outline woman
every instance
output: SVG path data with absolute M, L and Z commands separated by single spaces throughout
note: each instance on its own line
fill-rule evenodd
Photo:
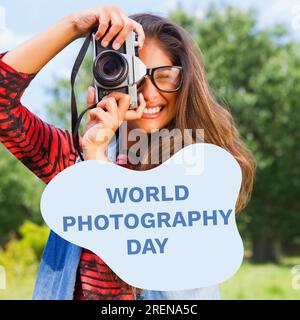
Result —
M 239 162 L 243 175 L 243 181 L 236 207 L 237 212 L 246 205 L 251 193 L 253 180 L 253 159 L 251 153 L 242 143 L 234 126 L 231 115 L 215 101 L 210 92 L 198 50 L 184 30 L 180 27 L 163 18 L 147 14 L 134 15 L 130 18 L 126 17 L 120 8 L 113 6 L 105 6 L 77 13 L 64 18 L 57 24 L 0 57 L 0 78 L 1 82 L 0 95 L 0 140 L 13 154 L 46 183 L 62 170 L 76 162 L 78 155 L 73 146 L 70 133 L 53 127 L 44 122 L 20 104 L 20 96 L 38 71 L 61 50 L 74 40 L 87 35 L 94 26 L 99 25 L 95 38 L 99 39 L 108 31 L 101 44 L 105 47 L 116 34 L 113 46 L 117 50 L 125 40 L 130 31 L 135 30 L 138 36 L 140 58 L 148 68 L 152 68 L 153 77 L 147 76 L 139 85 L 139 107 L 135 110 L 128 110 L 130 103 L 130 97 L 124 94 L 113 92 L 99 102 L 89 113 L 83 136 L 80 140 L 85 160 L 99 159 L 110 161 L 138 170 L 146 170 L 158 165 L 147 161 L 142 161 L 138 164 L 133 164 L 127 152 L 134 142 L 128 140 L 128 135 L 133 128 L 147 132 L 149 140 L 153 132 L 163 128 L 171 129 L 178 128 L 181 132 L 185 129 L 192 129 L 193 142 L 197 142 L 194 134 L 197 129 L 204 129 L 205 142 L 216 144 L 228 150 Z M 214 287 L 180 291 L 158 291 L 142 290 L 129 286 L 116 276 L 102 260 L 91 252 L 73 245 L 51 231 L 41 263 L 34 293 L 34 299 L 215 299 L 219 297 L 218 288 Z M 143 159 L 149 159 L 155 150 L 161 155 L 165 148 L 160 140 L 142 154 Z M 116 147 L 112 138 L 118 132 L 118 143 L 125 146 L 122 154 L 116 154 Z M 93 88 L 88 89 L 88 105 L 94 103 L 95 95 Z M 171 155 L 178 149 L 175 142 L 171 149 Z M 128 125 L 123 129 L 123 123 Z

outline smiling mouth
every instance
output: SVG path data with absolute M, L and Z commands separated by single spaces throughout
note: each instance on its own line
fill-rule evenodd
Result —
M 163 105 L 164 106 L 160 106 L 152 108 L 148 108 L 146 107 L 143 112 L 142 117 L 143 118 L 154 118 L 160 115 L 161 111 L 163 110 L 165 106 Z

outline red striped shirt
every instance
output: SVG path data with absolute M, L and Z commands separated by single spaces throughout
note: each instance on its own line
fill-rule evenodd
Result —
M 23 106 L 20 101 L 22 94 L 35 75 L 18 72 L 10 66 L 0 60 L 0 142 L 18 159 L 46 184 L 50 182 L 57 174 L 69 166 L 73 165 L 76 161 L 78 154 L 74 148 L 72 141 L 72 134 L 67 130 L 63 130 L 47 123 Z M 134 299 L 134 295 L 131 289 L 125 283 L 122 285 L 117 282 L 110 268 L 106 265 L 102 259 L 86 249 L 83 249 L 77 272 L 77 278 L 74 293 L 74 299 L 96 299 L 101 300 L 106 299 L 129 300 Z M 124 156 L 120 155 L 117 159 L 117 164 L 129 167 L 124 160 Z M 4 54 L 0 54 L 0 59 L 2 58 Z
M 77 273 L 77 278 L 74 297 L 75 300 L 96 299 L 123 300 L 135 300 L 134 295 L 131 289 L 126 284 L 122 285 L 116 282 L 115 277 L 110 268 L 106 265 L 102 259 L 87 249 L 83 249 Z M 119 154 L 116 159 L 116 163 L 125 167 L 132 168 L 129 157 L 125 154 Z

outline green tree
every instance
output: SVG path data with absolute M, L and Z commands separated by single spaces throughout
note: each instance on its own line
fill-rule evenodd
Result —
M 10 234 L 19 228 L 25 219 L 41 224 L 43 220 L 42 219 L 39 208 L 39 203 L 44 184 L 27 169 L 24 165 L 8 152 L 8 151 L 1 143 L 0 146 L 0 197 L 0 245 L 3 245 L 8 239 Z
M 255 12 L 244 12 L 228 6 L 224 12 L 217 11 L 215 7 L 210 7 L 205 16 L 201 21 L 181 11 L 176 11 L 171 14 L 172 19 L 179 23 L 190 31 L 202 51 L 209 80 L 215 94 L 219 100 L 228 106 L 233 115 L 242 136 L 255 155 L 257 162 L 257 169 L 252 200 L 248 206 L 245 213 L 238 217 L 242 229 L 251 240 L 253 252 L 253 261 L 261 262 L 266 261 L 279 261 L 281 245 L 291 241 L 299 235 L 300 225 L 300 203 L 297 197 L 300 187 L 300 117 L 299 113 L 300 81 L 300 67 L 299 44 L 290 43 L 287 39 L 288 34 L 284 27 L 279 25 L 267 30 L 258 30 Z
M 53 101 L 46 106 L 46 114 L 48 118 L 50 123 L 54 124 L 58 127 L 65 129 L 71 130 L 71 90 L 70 79 L 63 78 L 54 79 L 56 84 L 54 87 L 48 88 L 48 92 L 52 95 Z M 86 108 L 86 103 L 87 89 L 89 85 L 92 85 L 92 68 L 93 56 L 89 50 L 82 64 L 78 73 L 75 85 L 76 101 L 77 102 L 78 114 Z M 84 118 L 81 122 L 84 123 Z

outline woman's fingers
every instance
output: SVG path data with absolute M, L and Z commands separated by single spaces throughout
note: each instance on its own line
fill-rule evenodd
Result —
M 140 24 L 124 15 L 121 10 L 116 9 L 118 8 L 112 8 L 114 9 L 109 11 L 105 10 L 102 10 L 98 13 L 99 25 L 98 29 L 95 35 L 96 40 L 98 40 L 105 34 L 104 38 L 101 41 L 101 45 L 105 48 L 109 44 L 114 37 L 116 37 L 112 45 L 113 49 L 118 50 L 127 38 L 130 32 L 136 31 L 138 38 L 138 44 L 140 49 L 142 48 L 145 38 L 143 28 Z
M 124 120 L 133 120 L 140 119 L 142 116 L 145 106 L 146 108 L 146 102 L 141 92 L 139 95 L 139 104 L 138 108 L 134 109 L 128 110 L 130 105 L 131 99 L 131 97 L 127 94 L 126 94 L 119 92 L 112 92 L 106 97 L 113 97 L 116 99 L 118 106 L 119 116 L 119 120 L 123 121 Z
M 124 24 L 122 30 L 121 30 L 116 38 L 113 43 L 113 48 L 117 51 L 120 47 L 125 41 L 129 35 L 130 32 L 133 31 L 133 27 L 134 28 L 132 20 L 128 18 L 125 16 L 122 17 Z
M 142 49 L 145 39 L 145 35 L 142 25 L 137 22 L 133 20 L 132 19 L 133 26 L 133 30 L 137 33 L 138 39 L 138 43 L 139 49 Z
M 129 110 L 126 112 L 124 120 L 134 120 L 141 119 L 143 112 L 146 106 L 146 103 L 144 98 L 141 92 L 139 95 L 139 104 L 138 108 L 133 110 Z
M 116 130 L 119 126 L 119 117 L 118 106 L 116 101 L 115 98 L 111 97 L 106 97 L 101 101 L 104 101 L 105 107 L 107 111 L 107 112 L 110 116 L 111 124 L 112 128 Z
M 96 40 L 98 40 L 104 35 L 107 30 L 109 26 L 110 18 L 106 10 L 100 10 L 99 14 L 98 12 L 98 16 L 99 24 L 98 29 L 95 35 Z
M 88 87 L 87 98 L 87 105 L 88 107 L 95 103 L 95 88 L 91 86 Z
M 108 32 L 105 36 L 101 42 L 102 47 L 106 47 L 115 36 L 122 30 L 124 26 L 124 22 L 120 14 L 116 12 L 113 12 L 111 15 L 110 22 L 111 20 L 111 25 Z M 120 44 L 118 48 L 116 45 L 113 48 L 116 50 L 118 50 L 120 46 Z
M 92 123 L 97 124 L 103 124 L 103 127 L 108 128 L 114 131 L 117 130 L 121 123 L 125 120 L 134 120 L 142 118 L 143 111 L 146 106 L 146 103 L 142 94 L 139 94 L 139 105 L 137 109 L 133 110 L 128 110 L 130 105 L 131 97 L 127 94 L 119 92 L 112 92 L 103 98 L 97 105 L 97 107 L 89 111 L 89 119 Z
M 109 116 L 107 112 L 105 112 L 105 110 L 99 106 L 99 108 L 97 105 L 97 107 L 89 111 L 90 120 L 97 123 L 98 122 L 102 122 L 104 123 L 109 121 Z M 100 103 L 99 101 L 99 103 L 98 106 Z
M 115 99 L 117 103 L 118 106 L 119 120 L 123 121 L 125 116 L 126 111 L 128 110 L 130 105 L 131 99 L 130 95 L 115 91 L 116 92 L 112 92 L 106 97 L 111 97 Z
M 143 45 L 145 40 L 145 36 L 144 31 L 142 25 L 124 15 L 122 16 L 124 23 L 122 30 L 121 30 L 116 38 L 113 43 L 113 48 L 117 51 L 120 47 L 125 41 L 131 32 L 134 31 L 137 33 L 138 39 L 138 43 L 139 49 L 141 49 Z
M 87 101 L 86 103 L 87 107 L 88 107 L 94 104 L 96 99 L 96 92 L 94 87 L 90 86 L 89 85 L 87 92 Z M 89 122 L 90 118 L 90 114 L 91 113 L 87 112 L 87 119 Z

